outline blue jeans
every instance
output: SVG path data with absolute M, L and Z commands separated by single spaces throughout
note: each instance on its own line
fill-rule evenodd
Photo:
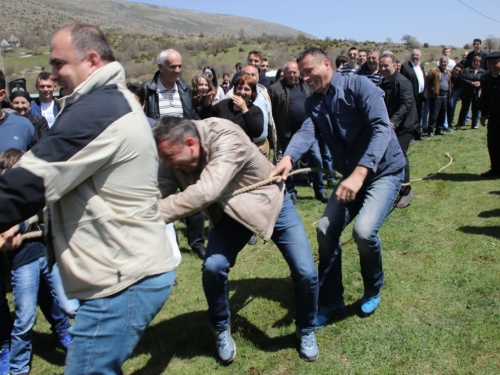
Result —
M 318 143 L 317 139 L 305 155 L 307 159 L 309 168 L 323 168 L 321 155 Z M 325 189 L 322 172 L 313 172 L 311 174 L 313 185 L 314 190 L 316 194 L 322 193 Z M 289 176 L 286 181 L 287 191 L 291 194 L 298 194 L 295 188 L 296 184 L 295 176 Z M 282 150 L 286 150 L 287 147 L 290 142 L 291 138 L 284 137 L 280 137 L 279 140 Z
M 104 375 L 113 374 L 121 374 L 121 365 L 129 358 L 147 327 L 163 306 L 171 292 L 175 279 L 175 270 L 169 272 L 144 278 L 126 289 L 112 296 L 82 301 L 73 325 L 70 331 L 73 337 L 66 356 L 65 374 L 100 374 Z
M 36 308 L 40 284 L 49 280 L 52 276 L 48 269 L 47 261 L 45 257 L 40 257 L 39 259 L 16 269 L 11 271 L 13 292 L 13 298 L 16 315 L 11 336 L 11 373 L 14 374 L 29 372 L 29 365 L 32 347 L 31 341 L 32 335 L 32 329 L 34 325 L 36 316 Z M 70 325 L 68 318 L 64 316 L 59 323 L 60 330 L 59 335 L 65 335 Z
M 61 309 L 65 314 L 71 318 L 75 318 L 79 305 L 79 301 L 76 299 L 68 299 L 65 293 L 57 264 L 54 264 L 52 271 L 49 278 L 47 279 L 49 287 L 56 302 Z
M 382 265 L 382 246 L 378 233 L 383 222 L 389 213 L 401 186 L 404 175 L 404 169 L 395 174 L 381 177 L 365 186 L 358 193 L 354 201 L 347 203 L 338 203 L 335 199 L 335 194 L 332 194 L 317 228 L 317 235 L 319 247 L 319 301 L 323 307 L 340 307 L 343 303 L 342 269 L 340 236 L 344 229 L 354 218 L 358 216 L 353 229 L 353 236 L 358 248 L 365 295 L 370 298 L 379 295 L 384 282 L 384 273 Z
M 316 318 L 318 294 L 318 278 L 309 243 L 306 234 L 299 216 L 287 194 L 280 214 L 275 225 L 272 239 L 283 255 L 290 269 L 294 288 L 295 304 L 296 308 L 295 317 L 297 328 L 304 332 L 312 331 L 316 324 Z M 202 276 L 203 286 L 208 305 L 208 314 L 212 327 L 217 330 L 225 329 L 230 323 L 229 289 L 228 276 L 230 268 L 234 266 L 238 254 L 246 244 L 252 235 L 252 231 L 228 216 L 224 214 L 221 220 L 210 233 L 207 250 L 207 255 L 202 268 Z

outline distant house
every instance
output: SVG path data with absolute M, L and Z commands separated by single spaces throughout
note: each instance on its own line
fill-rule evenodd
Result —
M 12 33 L 11 36 L 9 38 L 8 42 L 12 48 L 18 48 L 20 46 L 20 42 Z
M 3 52 L 7 52 L 12 50 L 12 48 L 10 44 L 4 39 L 0 42 L 0 47 L 2 51 Z

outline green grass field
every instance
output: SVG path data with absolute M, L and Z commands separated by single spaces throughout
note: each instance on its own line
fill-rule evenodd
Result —
M 455 131 L 451 134 L 411 144 L 409 154 L 412 178 L 427 176 L 448 163 L 447 152 L 453 157 L 453 164 L 435 177 L 412 184 L 416 197 L 409 208 L 393 211 L 384 223 L 381 232 L 386 280 L 380 308 L 369 318 L 358 317 L 359 303 L 363 290 L 356 245 L 350 238 L 352 225 L 344 232 L 343 269 L 347 318 L 316 333 L 321 355 L 316 363 L 307 363 L 300 359 L 293 321 L 294 307 L 289 271 L 276 246 L 259 240 L 257 246 L 248 246 L 242 251 L 230 276 L 233 336 L 239 350 L 233 365 L 223 366 L 217 360 L 206 314 L 206 304 L 201 284 L 201 261 L 187 249 L 182 223 L 179 226 L 183 260 L 178 269 L 178 283 L 165 306 L 148 329 L 133 355 L 123 366 L 124 374 L 213 374 L 500 374 L 500 298 L 499 277 L 500 223 L 499 180 L 481 180 L 478 175 L 489 168 L 485 127 L 475 130 Z M 34 329 L 32 374 L 59 374 L 63 372 L 64 354 L 57 350 L 47 322 L 40 314 Z M 320 218 L 324 205 L 314 200 L 312 188 L 300 187 L 298 208 L 317 261 L 317 247 L 314 223 Z M 12 306 L 12 292 L 8 295 Z

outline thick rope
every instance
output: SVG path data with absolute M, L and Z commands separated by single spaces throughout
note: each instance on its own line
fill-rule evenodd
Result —
M 280 176 L 274 176 L 273 178 L 269 178 L 258 183 L 251 185 L 247 187 L 236 190 L 217 199 L 216 202 L 226 200 L 236 196 L 258 188 L 272 183 L 282 177 Z M 303 173 L 316 172 L 321 172 L 330 174 L 334 175 L 338 175 L 337 172 L 319 168 L 303 168 L 301 169 L 295 170 L 290 173 L 289 172 L 289 176 Z M 414 182 L 421 181 L 434 177 L 448 167 L 453 163 L 453 159 L 449 152 L 444 155 L 449 158 L 449 162 L 435 173 L 427 176 L 411 180 L 410 182 Z M 26 240 L 38 238 L 43 236 L 43 231 L 39 230 L 40 231 L 35 231 L 26 233 L 21 235 L 22 241 Z M 5 241 L 0 237 L 0 244 Z M 319 222 L 317 221 L 311 225 L 315 225 Z M 409 185 L 409 183 L 401 185 L 404 186 Z
M 275 176 L 255 184 L 236 190 L 217 199 L 216 202 L 226 200 L 230 198 L 269 184 L 274 182 L 282 176 Z M 290 173 L 289 172 L 289 176 L 303 173 L 316 172 L 322 172 L 326 174 L 330 174 L 338 176 L 342 176 L 338 172 L 332 171 L 326 169 L 316 168 L 303 168 L 301 169 L 295 170 Z M 450 159 L 448 164 L 439 169 L 436 173 L 423 177 L 411 180 L 410 179 L 410 183 L 413 182 L 422 181 L 434 177 L 448 167 L 453 163 L 453 159 L 448 152 L 444 155 Z M 401 185 L 404 186 L 410 185 L 409 183 Z

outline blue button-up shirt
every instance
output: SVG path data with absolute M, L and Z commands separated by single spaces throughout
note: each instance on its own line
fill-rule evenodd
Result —
M 290 156 L 294 165 L 311 146 L 316 138 L 322 137 L 330 149 L 335 168 L 347 178 L 358 165 L 368 168 L 371 172 L 367 177 L 366 182 L 382 176 L 399 172 L 405 165 L 405 159 L 394 132 L 391 127 L 384 100 L 384 92 L 376 86 L 364 76 L 352 75 L 345 76 L 333 73 L 328 97 L 315 93 L 306 100 L 306 119 L 297 133 L 293 137 L 284 154 Z

